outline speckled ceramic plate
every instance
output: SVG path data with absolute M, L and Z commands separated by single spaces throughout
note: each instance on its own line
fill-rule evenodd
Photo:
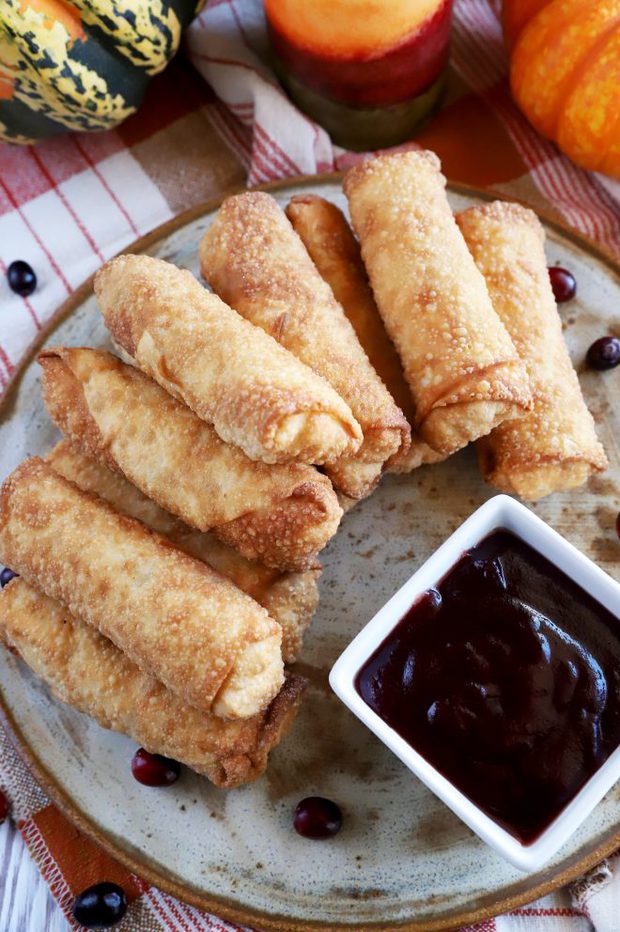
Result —
M 4 652 L 0 655 L 0 685 L 7 718 L 30 765 L 64 811 L 127 866 L 181 898 L 232 919 L 269 930 L 445 929 L 511 908 L 569 880 L 620 843 L 620 785 L 611 791 L 556 859 L 542 871 L 529 877 L 518 873 L 483 844 L 331 695 L 326 677 L 331 664 L 358 630 L 454 528 L 493 492 L 481 482 L 472 451 L 466 450 L 440 465 L 384 480 L 379 490 L 345 517 L 339 533 L 324 552 L 320 607 L 308 636 L 299 667 L 312 684 L 294 729 L 272 756 L 266 776 L 253 785 L 226 793 L 187 771 L 178 785 L 159 791 L 142 788 L 130 775 L 133 741 L 96 727 L 89 719 L 54 701 L 20 663 Z M 620 498 L 619 369 L 605 374 L 581 371 L 581 382 L 611 462 L 611 470 L 582 489 L 550 497 L 536 507 L 537 513 L 616 578 L 620 578 L 620 544 L 613 529 Z M 587 346 L 601 334 L 620 331 L 620 270 L 586 243 L 548 223 L 548 258 L 574 270 L 579 286 L 578 299 L 563 307 L 567 340 L 579 370 Z M 29 454 L 45 453 L 57 438 L 42 407 L 37 364 L 28 361 L 0 413 L 0 478 Z M 197 271 L 197 243 L 212 217 L 211 205 L 165 227 L 135 247 Z M 48 341 L 104 347 L 108 340 L 88 284 L 60 312 Z M 291 810 L 302 797 L 318 793 L 340 802 L 345 814 L 344 828 L 335 839 L 320 843 L 299 838 L 291 827 Z M 344 205 L 338 180 L 332 177 L 279 186 L 273 193 L 283 205 L 292 194 L 312 189 Z M 453 188 L 449 194 L 454 209 L 462 209 L 485 196 Z

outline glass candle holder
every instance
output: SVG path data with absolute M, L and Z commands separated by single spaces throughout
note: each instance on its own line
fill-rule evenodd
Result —
M 335 143 L 346 148 L 362 151 L 395 145 L 409 138 L 437 104 L 441 95 L 449 53 L 453 0 L 293 0 L 265 0 L 266 18 L 278 77 L 292 99 L 300 108 L 327 130 Z

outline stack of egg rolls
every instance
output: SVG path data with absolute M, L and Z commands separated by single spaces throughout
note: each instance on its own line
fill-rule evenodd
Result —
M 282 656 L 285 663 L 293 663 L 297 658 L 303 635 L 318 604 L 317 573 L 310 571 L 300 573 L 282 572 L 248 560 L 222 542 L 212 533 L 198 532 L 164 510 L 144 495 L 121 475 L 81 453 L 64 439 L 47 455 L 46 460 L 56 472 L 86 492 L 94 493 L 106 501 L 120 513 L 136 519 L 168 539 L 191 556 L 207 564 L 213 569 L 232 580 L 237 587 L 257 601 L 282 628 Z
M 363 432 L 363 443 L 357 451 L 344 451 L 340 458 L 328 462 L 326 471 L 337 489 L 352 498 L 364 497 L 375 487 L 387 462 L 398 453 L 405 454 L 411 444 L 409 424 L 368 359 L 352 326 L 329 286 L 321 277 L 297 234 L 274 199 L 266 193 L 248 192 L 225 200 L 200 244 L 201 273 L 219 295 L 249 321 L 261 328 L 328 382 L 348 404 Z
M 242 449 L 250 459 L 270 463 L 300 462 L 321 465 L 356 451 L 362 440 L 362 431 L 347 404 L 327 382 L 285 350 L 274 339 L 246 321 L 215 296 L 206 291 L 189 271 L 181 270 L 162 260 L 146 256 L 124 255 L 105 264 L 96 275 L 94 287 L 103 317 L 112 336 L 139 368 L 213 427 L 221 439 Z
M 49 414 L 62 432 L 83 452 L 129 480 L 148 497 L 198 531 L 213 530 L 220 540 L 236 549 L 244 556 L 283 570 L 300 571 L 316 565 L 316 556 L 337 530 L 342 513 L 328 478 L 311 466 L 299 463 L 268 464 L 251 461 L 240 448 L 224 442 L 209 424 L 134 367 L 125 364 L 109 353 L 85 348 L 48 348 L 38 356 L 43 370 L 43 395 Z
M 483 474 L 490 483 L 530 500 L 578 485 L 608 464 L 567 352 L 546 268 L 543 231 L 534 213 L 514 205 L 494 203 L 452 216 L 437 156 L 420 151 L 381 156 L 352 168 L 343 182 L 357 239 L 339 208 L 311 194 L 293 198 L 285 214 L 268 194 L 250 192 L 226 200 L 200 244 L 201 272 L 218 294 L 210 294 L 190 273 L 148 256 L 124 255 L 102 266 L 94 285 L 106 325 L 131 365 L 100 349 L 53 347 L 40 353 L 44 399 L 51 417 L 66 437 L 45 459 L 30 458 L 11 474 L 0 490 L 0 559 L 20 574 L 0 594 L 0 638 L 61 698 L 108 728 L 127 733 L 150 751 L 178 759 L 222 787 L 232 787 L 256 778 L 295 715 L 305 683 L 283 667 L 295 660 L 317 601 L 317 555 L 337 530 L 343 508 L 371 493 L 385 470 L 404 472 L 442 459 L 474 440 Z
M 232 719 L 247 718 L 265 709 L 284 683 L 280 627 L 259 604 L 205 564 L 197 561 L 134 519 L 121 515 L 103 500 L 78 489 L 39 458 L 34 457 L 21 464 L 5 482 L 0 493 L 0 558 L 27 582 L 61 604 L 74 617 L 91 625 L 123 651 L 142 671 L 154 676 L 186 703 L 201 711 Z
M 415 406 L 397 353 L 385 330 L 371 290 L 358 243 L 343 213 L 336 205 L 317 195 L 307 194 L 293 197 L 286 208 L 286 214 L 321 276 L 331 289 L 354 329 L 360 343 L 372 365 L 411 425 L 415 423 Z M 423 464 L 438 462 L 444 457 L 415 435 L 409 448 L 403 445 L 387 462 L 387 470 L 393 472 L 408 472 Z
M 244 720 L 226 721 L 188 704 L 159 680 L 141 669 L 109 640 L 92 627 L 74 618 L 58 603 L 19 578 L 13 580 L 0 593 L 0 641 L 24 660 L 31 670 L 46 683 L 57 698 L 94 718 L 101 726 L 127 734 L 149 751 L 175 759 L 207 777 L 218 787 L 232 788 L 255 779 L 264 772 L 270 750 L 277 745 L 288 729 L 297 711 L 304 687 L 302 678 L 289 674 L 282 688 L 265 709 Z
M 527 368 L 533 397 L 532 409 L 521 417 L 508 419 L 476 443 L 480 464 L 485 479 L 502 490 L 515 493 L 525 500 L 535 500 L 556 491 L 580 486 L 593 473 L 606 468 L 607 460 L 602 446 L 596 436 L 593 419 L 587 408 L 563 338 L 561 323 L 550 283 L 544 249 L 544 230 L 533 211 L 511 203 L 495 202 L 467 210 L 457 216 L 457 221 L 475 261 L 485 278 L 493 304 Z
M 439 454 L 448 455 L 489 432 L 501 422 L 527 412 L 532 402 L 527 372 L 504 325 L 493 308 L 482 274 L 477 268 L 454 219 L 445 192 L 445 183 L 437 157 L 431 152 L 411 151 L 378 157 L 355 166 L 344 178 L 344 188 L 376 302 L 388 333 L 398 351 L 416 407 L 416 427 L 422 438 Z

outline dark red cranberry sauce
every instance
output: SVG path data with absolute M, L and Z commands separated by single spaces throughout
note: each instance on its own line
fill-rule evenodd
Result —
M 543 556 L 507 530 L 496 531 L 463 556 L 439 585 L 416 602 L 356 676 L 356 689 L 369 706 L 452 783 L 500 825 L 527 845 L 537 838 L 620 743 L 620 621 Z

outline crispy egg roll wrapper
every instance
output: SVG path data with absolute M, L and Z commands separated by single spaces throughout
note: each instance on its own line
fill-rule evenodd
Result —
M 410 424 L 415 424 L 415 405 L 396 350 L 387 334 L 377 307 L 363 262 L 359 245 L 342 211 L 333 203 L 317 195 L 305 194 L 293 197 L 286 208 L 286 213 L 321 276 L 329 286 L 353 327 L 360 343 L 372 365 Z M 415 435 L 409 448 L 403 446 L 388 460 L 387 467 L 390 472 L 408 472 L 424 464 L 438 462 L 444 457 Z
M 282 627 L 282 655 L 285 663 L 294 663 L 302 643 L 303 634 L 310 622 L 318 604 L 318 591 L 315 572 L 284 573 L 246 559 L 235 550 L 223 543 L 211 532 L 198 532 L 189 527 L 148 498 L 126 479 L 100 463 L 82 454 L 64 439 L 47 455 L 46 460 L 56 471 L 83 490 L 100 496 L 119 512 L 140 521 L 153 530 L 166 537 L 191 556 L 204 562 L 226 577 L 265 608 Z
M 364 442 L 354 456 L 346 456 L 328 465 L 327 472 L 337 488 L 352 497 L 364 497 L 375 487 L 387 460 L 400 450 L 408 449 L 410 442 L 409 424 L 372 366 L 343 310 L 330 288 L 320 275 L 284 213 L 270 195 L 260 192 L 249 192 L 226 199 L 200 244 L 201 272 L 218 294 L 248 320 L 260 327 L 328 381 L 347 403 L 363 430 Z
M 220 438 L 241 448 L 251 459 L 271 463 L 299 461 L 320 464 L 357 450 L 362 440 L 361 430 L 347 405 L 327 382 L 208 291 L 191 274 L 155 257 L 127 254 L 107 262 L 96 275 L 94 288 L 105 322 L 114 339 L 135 362 L 138 367 L 215 428 Z
M 74 618 L 59 604 L 20 579 L 14 579 L 0 594 L 0 640 L 23 660 L 32 671 L 46 683 L 55 697 L 91 717 L 102 727 L 126 734 L 149 751 L 175 759 L 206 777 L 219 787 L 232 788 L 256 779 L 264 772 L 269 754 L 288 730 L 296 714 L 305 685 L 302 678 L 288 674 L 282 688 L 266 709 L 249 719 L 228 722 L 190 706 L 151 675 L 144 672 L 110 641 L 88 625 Z
M 497 424 L 530 408 L 531 398 L 526 371 L 506 330 L 492 306 L 483 277 L 475 265 L 452 214 L 445 192 L 445 183 L 437 156 L 428 152 L 413 151 L 378 157 L 356 166 L 344 178 L 344 188 L 374 295 L 389 336 L 398 350 L 416 406 L 416 427 L 424 440 L 437 452 L 447 455 L 491 431 Z
M 189 704 L 227 718 L 247 718 L 265 708 L 282 686 L 281 628 L 261 606 L 214 570 L 184 553 L 137 521 L 119 514 L 101 499 L 80 490 L 35 456 L 21 464 L 5 482 L 0 493 L 0 559 L 38 589 L 108 637 L 144 671 L 156 677 Z
M 596 435 L 593 419 L 584 401 L 578 379 L 570 360 L 549 278 L 544 249 L 544 231 L 535 214 L 519 205 L 496 202 L 460 213 L 457 220 L 469 248 L 486 281 L 495 308 L 511 336 L 528 372 L 533 396 L 533 409 L 522 417 L 505 421 L 476 444 L 480 465 L 486 480 L 504 491 L 513 492 L 526 500 L 536 500 L 555 491 L 579 486 L 594 472 L 605 469 L 608 464 L 603 448 Z
M 144 374 L 104 351 L 63 347 L 44 350 L 38 358 L 43 370 L 43 396 L 50 415 L 61 431 L 83 452 L 125 477 L 156 503 L 200 531 L 212 530 L 249 559 L 259 559 L 271 566 L 302 571 L 315 565 L 317 553 L 335 533 L 342 513 L 329 480 L 310 465 L 292 463 L 269 465 L 251 460 L 238 448 L 221 440 L 214 429 Z

